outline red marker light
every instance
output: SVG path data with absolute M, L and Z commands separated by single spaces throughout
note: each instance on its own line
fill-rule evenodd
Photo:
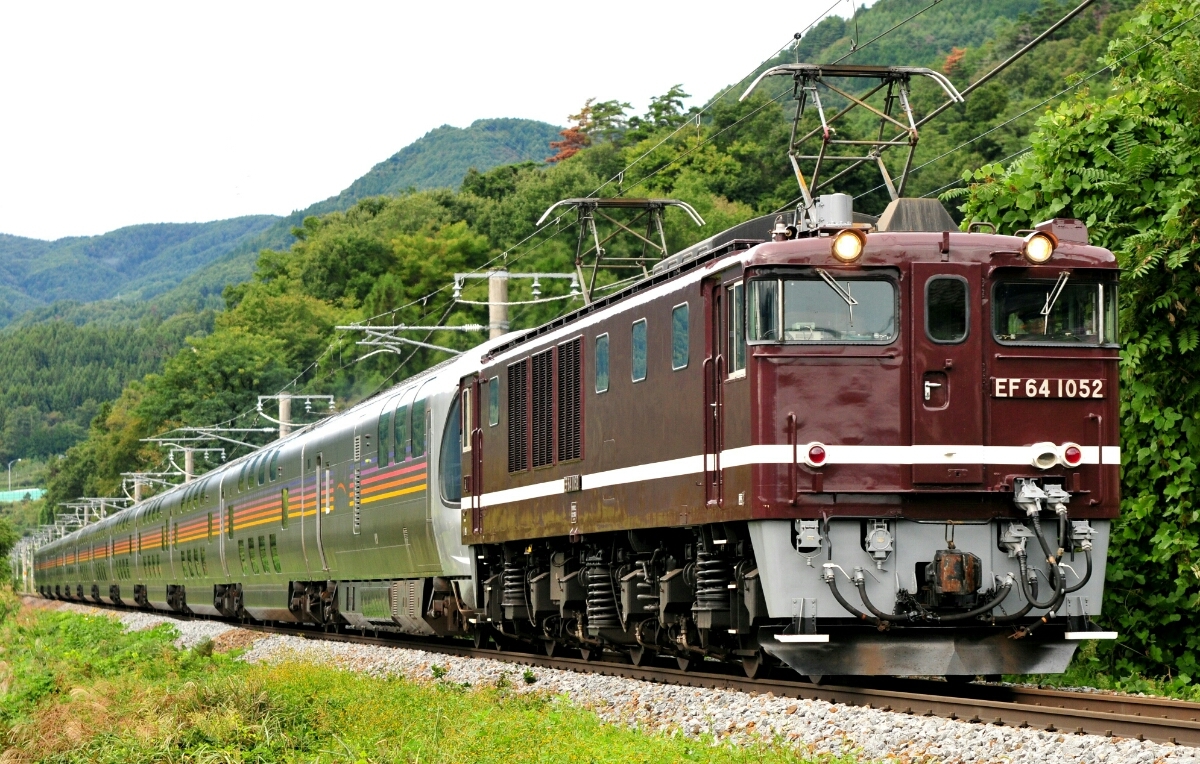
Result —
M 1063 454 L 1064 460 L 1068 466 L 1076 466 L 1082 461 L 1082 453 L 1079 447 L 1072 445 L 1065 447 Z
M 826 451 L 821 445 L 812 445 L 808 451 L 808 459 L 809 463 L 815 466 L 823 465 L 826 459 Z

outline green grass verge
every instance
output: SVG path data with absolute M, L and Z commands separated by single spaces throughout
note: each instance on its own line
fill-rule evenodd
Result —
M 515 693 L 505 687 L 478 688 L 377 678 L 300 663 L 251 667 L 203 646 L 186 652 L 175 649 L 170 626 L 128 634 L 112 619 L 16 607 L 10 594 L 0 600 L 0 731 L 6 742 L 5 762 L 325 762 L 747 762 L 855 761 L 851 759 L 804 758 L 781 741 L 750 748 L 716 745 L 712 741 L 643 733 L 604 723 L 591 712 L 546 695 Z
M 1139 675 L 1121 675 L 1111 672 L 1109 657 L 1100 654 L 1098 641 L 1088 641 L 1081 644 L 1067 671 L 1062 674 L 1036 675 L 1005 675 L 1004 680 L 1012 682 L 1036 684 L 1047 687 L 1089 687 L 1128 693 L 1153 695 L 1200 702 L 1200 686 L 1193 677 L 1185 676 L 1161 677 L 1147 677 Z

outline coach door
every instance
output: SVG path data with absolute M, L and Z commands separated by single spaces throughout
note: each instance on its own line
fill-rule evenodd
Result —
M 461 405 L 459 421 L 461 446 L 463 451 L 462 468 L 463 466 L 462 485 L 464 497 L 469 503 L 472 533 L 477 534 L 482 533 L 482 516 L 480 498 L 483 491 L 483 462 L 482 447 L 483 435 L 481 417 L 481 392 L 482 388 L 478 375 L 461 379 Z M 454 426 L 451 422 L 446 426 Z
M 723 383 L 726 373 L 726 359 L 723 351 L 726 336 L 724 295 L 720 279 L 713 279 L 704 283 L 706 335 L 706 356 L 703 363 L 704 393 L 704 479 L 706 504 L 719 506 L 723 504 L 723 478 L 720 457 L 724 441 L 724 416 Z
M 982 457 L 976 447 L 983 445 L 982 336 L 986 328 L 981 309 L 981 265 L 942 263 L 913 263 L 912 296 L 912 411 L 913 455 L 912 478 L 914 484 L 975 484 L 983 481 Z

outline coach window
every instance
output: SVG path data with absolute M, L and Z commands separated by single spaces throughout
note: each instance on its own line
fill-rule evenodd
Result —
M 385 466 L 390 463 L 389 456 L 391 436 L 391 412 L 387 409 L 385 403 L 385 408 L 381 413 L 378 421 L 377 428 L 378 466 Z
M 412 407 L 412 454 L 414 459 L 425 455 L 427 451 L 427 419 L 426 415 L 427 399 L 422 399 L 415 402 Z
M 489 414 L 488 415 L 489 426 L 497 426 L 499 422 L 500 410 L 500 388 L 498 376 L 493 376 L 488 383 Z
M 461 392 L 461 414 L 457 421 L 460 428 L 459 438 L 462 452 L 469 452 L 471 448 L 471 435 L 473 428 L 471 400 L 471 391 L 469 387 Z M 453 409 L 457 410 L 460 402 L 456 399 Z M 448 428 L 454 420 L 447 419 Z M 445 433 L 442 440 L 445 440 Z
M 439 468 L 441 475 L 441 493 L 444 504 L 456 505 L 462 500 L 462 452 L 465 450 L 463 444 L 470 439 L 469 397 L 464 389 L 462 397 L 462 411 L 460 415 L 460 396 L 455 396 L 447 417 L 439 453 Z M 461 422 L 466 432 L 457 426 Z
M 279 451 L 275 450 L 271 455 L 270 464 L 268 475 L 269 481 L 274 482 L 277 478 L 279 473 L 278 462 Z M 207 494 L 204 498 L 207 499 Z
M 632 336 L 631 351 L 632 381 L 637 382 L 644 380 L 647 375 L 647 335 L 648 325 L 646 319 L 639 319 L 633 323 L 631 332 Z
M 689 361 L 689 307 L 686 302 L 672 308 L 672 370 L 680 370 L 686 368 Z
M 408 402 L 411 398 L 411 391 L 397 401 L 404 401 L 397 406 L 394 417 L 395 423 L 395 461 L 399 463 L 411 458 L 409 452 L 410 439 L 409 420 L 409 407 Z
M 925 317 L 927 334 L 933 342 L 943 344 L 955 344 L 964 341 L 968 334 L 968 285 L 964 278 L 956 276 L 941 276 L 928 279 L 925 288 Z
M 605 393 L 609 388 L 609 335 L 605 333 L 596 337 L 595 344 L 595 393 Z
M 283 529 L 287 529 L 289 524 L 290 507 L 289 506 L 289 491 L 286 487 L 281 490 L 281 526 Z

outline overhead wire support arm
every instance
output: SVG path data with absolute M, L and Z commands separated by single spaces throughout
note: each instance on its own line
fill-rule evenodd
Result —
M 909 92 L 909 83 L 914 76 L 926 77 L 936 83 L 947 95 L 951 103 L 963 103 L 964 98 L 944 74 L 925 67 L 893 66 L 826 65 L 798 63 L 780 65 L 762 72 L 747 88 L 740 99 L 745 100 L 767 77 L 786 75 L 793 78 L 793 96 L 797 103 L 793 119 L 788 156 L 801 191 L 806 230 L 816 227 L 815 198 L 822 190 L 864 164 L 875 164 L 893 201 L 903 195 L 919 139 L 918 124 L 914 117 Z M 878 119 L 878 131 L 874 138 L 838 137 L 837 125 L 843 117 L 856 109 L 867 111 Z M 883 160 L 882 153 L 893 146 L 908 146 L 902 172 L 894 179 Z M 821 87 L 848 103 L 830 115 L 821 100 Z M 866 92 L 855 94 L 842 85 L 831 80 L 877 80 Z M 818 125 L 801 134 L 801 124 L 810 105 L 816 111 Z M 821 177 L 823 166 L 830 162 L 849 164 L 827 179 Z M 880 91 L 884 91 L 882 107 L 876 106 L 868 101 Z M 860 149 L 862 153 L 831 153 L 835 147 Z M 889 127 L 900 131 L 893 137 L 884 137 Z M 815 139 L 819 139 L 819 145 L 809 149 Z M 802 166 L 811 163 L 809 172 Z
M 575 260 L 575 276 L 580 284 L 585 284 L 582 293 L 585 304 L 591 304 L 597 289 L 596 278 L 601 267 L 616 269 L 640 269 L 643 276 L 650 275 L 646 264 L 650 259 L 659 260 L 669 255 L 663 222 L 663 211 L 668 207 L 676 207 L 684 211 L 699 228 L 706 222 L 690 204 L 677 199 L 644 199 L 617 197 L 611 198 L 583 197 L 560 200 L 549 207 L 535 224 L 540 227 L 557 208 L 565 206 L 575 208 L 579 227 Z M 620 234 L 627 234 L 642 245 L 641 257 L 608 257 L 604 245 Z M 613 225 L 614 230 L 601 238 L 597 225 L 597 217 Z M 628 210 L 634 213 L 631 219 L 622 222 L 606 211 Z M 646 223 L 646 234 L 638 233 L 631 227 L 644 219 Z M 590 274 L 585 278 L 585 259 L 591 257 Z M 591 245 L 585 245 L 590 233 Z

